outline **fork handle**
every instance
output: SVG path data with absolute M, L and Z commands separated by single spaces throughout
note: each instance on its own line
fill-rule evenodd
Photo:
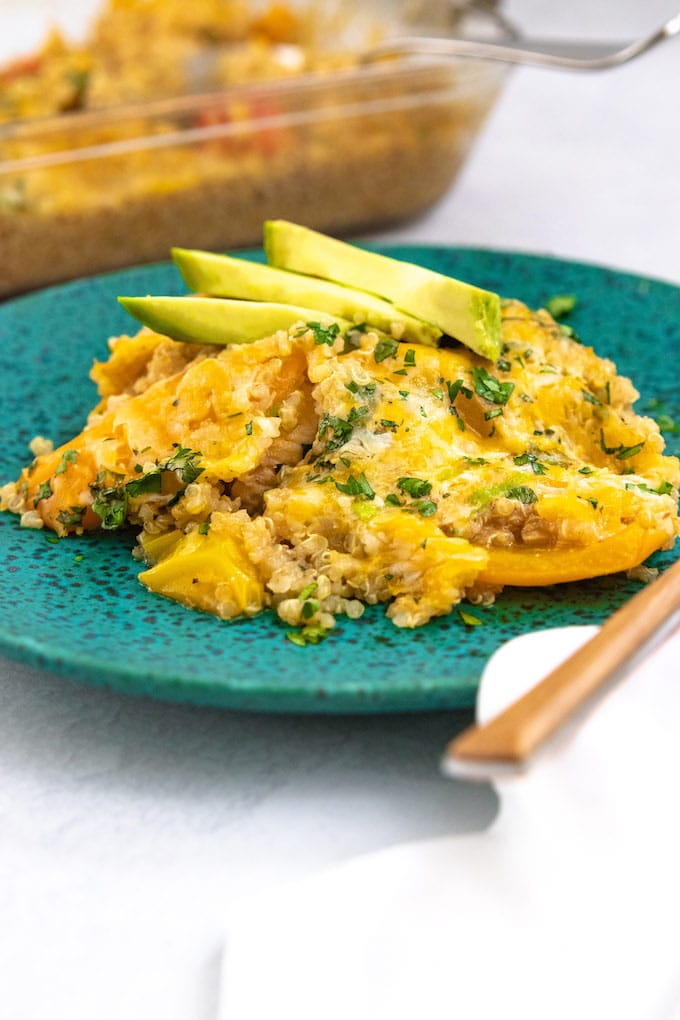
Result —
M 680 559 L 657 579 L 639 592 L 607 620 L 596 635 L 522 697 L 486 724 L 472 726 L 453 740 L 447 748 L 446 759 L 453 761 L 475 761 L 484 760 L 507 763 L 522 763 L 594 696 L 651 638 L 680 607 Z

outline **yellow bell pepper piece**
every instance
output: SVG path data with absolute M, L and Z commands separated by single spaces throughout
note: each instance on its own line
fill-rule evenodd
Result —
M 639 565 L 668 541 L 669 536 L 666 531 L 645 529 L 636 523 L 632 523 L 621 531 L 605 538 L 595 544 L 582 547 L 556 547 L 552 549 L 490 548 L 488 565 L 481 571 L 477 581 L 491 585 L 536 586 L 573 581 L 625 571 Z

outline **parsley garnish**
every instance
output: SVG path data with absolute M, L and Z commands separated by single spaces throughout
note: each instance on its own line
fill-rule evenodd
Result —
M 482 625 L 483 621 L 477 617 L 469 613 L 464 610 L 458 610 L 459 615 L 462 621 L 466 626 L 473 627 L 477 626 Z
M 74 464 L 78 457 L 78 451 L 74 449 L 70 449 L 63 453 L 60 463 L 55 472 L 55 476 L 64 473 L 67 469 L 68 464 Z
M 475 392 L 480 396 L 490 402 L 498 405 L 502 405 L 506 404 L 514 389 L 515 384 L 509 381 L 501 382 L 494 376 L 489 373 L 483 366 L 473 366 L 472 372 Z
M 606 454 L 615 456 L 619 460 L 627 460 L 637 455 L 645 445 L 644 441 L 634 445 L 628 446 L 621 444 L 616 447 L 607 447 L 605 442 L 603 429 L 600 429 L 600 442 L 601 448 Z
M 128 507 L 128 496 L 125 488 L 117 486 L 98 489 L 94 494 L 95 496 L 92 506 L 93 511 L 100 517 L 102 530 L 116 530 L 124 526 Z
M 396 339 L 386 337 L 379 340 L 374 349 L 374 359 L 376 363 L 380 363 L 388 358 L 396 356 L 399 344 Z
M 640 490 L 658 495 L 668 495 L 672 493 L 673 487 L 671 483 L 663 480 L 657 488 L 653 488 L 644 483 L 625 483 L 625 490 L 631 490 L 636 488 Z
M 86 511 L 86 507 L 81 507 L 75 506 L 68 509 L 60 511 L 57 515 L 57 520 L 65 526 L 77 526 L 81 524 L 84 515 Z
M 345 384 L 345 388 L 353 394 L 361 398 L 365 398 L 374 394 L 376 387 L 376 383 L 371 383 L 361 386 L 353 380 Z
M 286 633 L 286 637 L 292 643 L 300 647 L 304 647 L 310 644 L 314 645 L 318 644 L 328 636 L 329 631 L 322 627 L 317 625 L 309 625 L 303 627 L 298 631 L 290 631 Z
M 534 490 L 526 486 L 517 486 L 507 490 L 505 494 L 508 499 L 517 500 L 526 505 L 537 502 L 538 498 Z
M 433 486 L 429 481 L 420 479 L 415 477 L 402 477 L 397 480 L 397 486 L 401 492 L 403 492 L 415 499 L 429 495 Z
M 363 472 L 358 479 L 353 475 L 350 474 L 346 483 L 335 482 L 336 488 L 341 492 L 350 495 L 359 496 L 371 500 L 375 498 L 375 493 L 366 478 Z
M 415 359 L 416 353 L 414 349 L 407 349 L 404 356 L 404 366 L 414 367 L 417 364 Z
M 162 484 L 162 476 L 160 468 L 144 473 L 141 478 L 131 480 L 126 484 L 125 489 L 130 496 L 135 497 L 145 494 L 152 493 L 160 493 Z
M 433 500 L 422 499 L 411 504 L 413 508 L 417 510 L 418 513 L 425 517 L 433 516 L 437 509 L 437 505 Z
M 533 473 L 537 475 L 544 475 L 546 472 L 544 465 L 540 463 L 534 454 L 527 452 L 519 456 L 513 458 L 515 465 L 522 466 L 528 464 L 530 465 Z
M 576 297 L 572 294 L 558 294 L 549 299 L 545 304 L 545 308 L 554 319 L 559 319 L 571 313 L 576 305 Z
M 446 385 L 451 404 L 453 404 L 460 392 L 466 399 L 471 399 L 472 395 L 472 390 L 465 386 L 463 379 L 458 379 L 454 381 L 446 381 L 445 385 Z
M 49 499 L 52 495 L 52 491 L 49 479 L 48 481 L 41 483 L 37 493 L 34 499 L 34 507 L 37 507 L 40 502 L 45 499 Z
M 245 424 L 245 431 L 248 436 L 252 436 L 253 430 L 253 425 L 252 421 L 249 421 L 249 422 Z
M 195 452 L 187 448 L 183 448 L 180 444 L 174 444 L 177 451 L 160 466 L 162 470 L 176 471 L 180 471 L 181 475 L 181 480 L 186 484 L 192 483 L 203 472 L 203 468 L 198 466 L 197 461 L 201 456 L 200 452 Z
M 331 451 L 339 448 L 347 442 L 351 436 L 353 431 L 353 425 L 348 421 L 344 419 L 324 413 L 320 419 L 318 431 L 318 438 L 322 439 L 329 430 L 333 433 L 333 439 L 326 440 L 325 451 Z
M 398 429 L 398 425 L 395 421 L 388 419 L 380 419 L 379 424 L 383 427 L 391 431 L 395 431 Z
M 402 502 L 396 494 L 390 492 L 385 498 L 385 504 L 391 506 L 400 507 L 403 505 Z
M 332 346 L 340 331 L 339 323 L 333 323 L 327 326 L 325 326 L 319 322 L 313 321 L 305 324 L 308 329 L 311 330 L 314 336 L 314 341 L 316 345 L 327 345 Z M 353 327 L 356 329 L 359 327 Z

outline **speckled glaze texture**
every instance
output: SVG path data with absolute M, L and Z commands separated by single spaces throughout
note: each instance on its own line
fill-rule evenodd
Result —
M 383 607 L 371 607 L 360 621 L 341 620 L 325 643 L 300 649 L 285 639 L 286 628 L 270 613 L 228 624 L 146 592 L 137 580 L 138 566 L 130 555 L 135 540 L 129 533 L 56 540 L 45 533 L 21 529 L 15 516 L 3 513 L 0 517 L 0 652 L 79 681 L 158 698 L 257 711 L 361 713 L 470 708 L 486 660 L 502 642 L 529 630 L 567 624 L 600 622 L 640 587 L 618 575 L 590 582 L 535 589 L 506 590 L 492 608 L 474 611 L 484 624 L 469 629 L 456 612 L 415 631 L 399 631 L 385 618 Z M 29 457 L 28 442 L 39 433 L 61 443 L 79 430 L 97 395 L 87 376 L 93 360 L 107 357 L 106 338 L 135 327 L 116 301 L 118 294 L 185 293 L 175 268 L 162 264 L 103 275 L 23 297 L 0 306 L 0 388 L 2 412 L 0 483 L 14 479 Z M 579 302 L 570 322 L 583 339 L 634 379 L 641 393 L 640 410 L 655 399 L 658 411 L 680 420 L 680 403 L 673 360 L 680 347 L 680 288 L 603 268 L 544 257 L 492 251 L 412 246 L 379 249 L 538 306 L 555 293 L 575 293 Z M 664 567 L 679 551 L 656 556 L 652 563 Z M 678 435 L 667 435 L 669 452 L 678 453 Z

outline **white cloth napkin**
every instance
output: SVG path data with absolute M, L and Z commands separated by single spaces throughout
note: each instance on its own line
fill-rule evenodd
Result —
M 596 710 L 563 737 L 524 777 L 496 783 L 500 804 L 498 815 L 487 831 L 400 846 L 361 858 L 304 881 L 264 892 L 230 915 L 223 971 L 220 1020 L 341 1020 L 429 1020 L 434 1018 L 552 1020 L 676 1020 L 680 1015 L 680 832 L 676 789 L 680 776 L 680 637 L 675 637 L 609 693 Z M 539 632 L 516 639 L 488 664 L 479 695 L 478 718 L 488 718 L 514 699 L 595 631 L 582 627 Z M 451 783 L 451 802 L 455 811 L 456 783 Z

